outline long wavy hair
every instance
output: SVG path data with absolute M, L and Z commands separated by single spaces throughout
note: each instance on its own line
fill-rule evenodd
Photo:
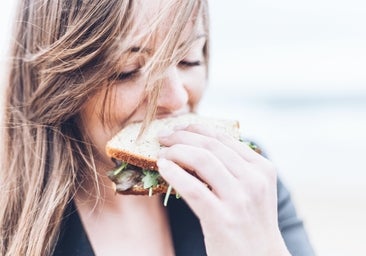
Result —
M 183 29 L 191 19 L 193 13 L 203 15 L 204 26 L 208 36 L 207 4 L 205 0 L 171 0 L 143 31 L 134 24 L 139 11 L 136 1 L 119 0 L 19 0 L 13 40 L 8 80 L 6 86 L 2 138 L 0 178 L 0 255 L 51 255 L 57 241 L 64 212 L 80 186 L 83 177 L 97 177 L 92 145 L 83 134 L 83 130 L 80 125 L 79 114 L 85 102 L 96 93 L 109 86 L 124 53 L 136 42 L 141 42 L 142 38 L 150 39 L 163 23 L 165 17 L 173 10 L 174 14 L 162 44 L 157 47 L 155 53 L 144 67 L 149 74 L 157 74 L 185 53 L 179 49 L 178 38 Z M 147 124 L 153 118 L 159 87 L 155 79 L 154 86 L 147 84 L 147 89 L 152 87 L 149 97 L 150 107 L 145 120 Z M 206 44 L 204 52 L 207 60 L 208 52 Z

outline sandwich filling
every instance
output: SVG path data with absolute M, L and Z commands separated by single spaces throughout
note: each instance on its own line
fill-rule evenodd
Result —
M 165 180 L 160 176 L 158 172 L 154 170 L 144 169 L 141 168 L 128 163 L 125 163 L 115 159 L 112 159 L 116 164 L 117 167 L 113 170 L 107 173 L 108 177 L 115 183 L 116 192 L 122 193 L 131 189 L 136 188 L 142 188 L 146 190 L 149 189 L 151 192 L 153 188 L 160 186 L 169 186 Z
M 165 205 L 167 202 L 167 200 L 172 191 L 171 187 L 160 175 L 158 171 L 154 170 L 146 169 L 112 158 L 117 167 L 114 170 L 107 172 L 107 176 L 112 180 L 115 186 L 115 190 L 117 193 L 126 194 L 130 191 L 138 190 L 141 191 L 148 191 L 148 195 L 152 196 L 155 190 L 159 190 L 159 188 L 166 192 L 164 203 Z M 252 149 L 261 155 L 261 151 L 256 144 L 250 141 L 244 140 L 241 137 L 239 140 L 245 143 Z M 178 199 L 179 195 L 174 191 Z
M 169 197 L 172 192 L 172 188 L 160 175 L 157 171 L 153 170 L 145 169 L 132 165 L 128 163 L 125 163 L 113 158 L 112 160 L 115 162 L 117 167 L 113 170 L 108 172 L 107 175 L 113 182 L 115 185 L 115 191 L 122 194 L 134 189 L 139 189 L 148 190 L 148 195 L 151 196 L 153 195 L 154 189 L 158 189 L 160 187 L 166 188 L 166 191 L 164 201 L 164 205 L 166 206 L 168 202 Z M 180 194 L 174 192 L 178 200 Z

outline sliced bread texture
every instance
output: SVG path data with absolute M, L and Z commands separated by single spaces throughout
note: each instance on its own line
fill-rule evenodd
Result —
M 106 145 L 106 154 L 117 163 L 117 169 L 108 172 L 108 176 L 114 183 L 116 192 L 121 194 L 134 195 L 173 194 L 177 193 L 162 179 L 158 172 L 157 160 L 159 151 L 163 146 L 159 144 L 158 137 L 159 132 L 163 130 L 171 130 L 178 126 L 187 126 L 190 124 L 198 124 L 215 129 L 235 138 L 239 139 L 240 135 L 239 130 L 239 123 L 236 121 L 217 119 L 207 117 L 203 117 L 196 114 L 185 114 L 180 116 L 161 119 L 157 119 L 151 122 L 142 135 L 139 137 L 142 125 L 142 123 L 133 123 L 125 127 L 112 138 Z M 186 170 L 194 175 L 194 170 Z
M 156 162 L 158 157 L 158 153 L 162 146 L 158 143 L 158 133 L 162 130 L 170 130 L 177 126 L 185 126 L 191 124 L 198 124 L 215 129 L 235 138 L 239 139 L 240 134 L 239 129 L 239 124 L 237 121 L 209 118 L 190 113 L 175 117 L 171 117 L 163 119 L 154 119 L 140 138 L 138 138 L 142 123 L 133 123 L 125 127 L 110 140 L 106 146 L 106 154 L 112 158 L 146 169 L 153 170 L 157 170 Z

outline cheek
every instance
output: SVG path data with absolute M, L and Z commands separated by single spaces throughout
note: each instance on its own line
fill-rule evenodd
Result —
M 97 158 L 103 161 L 109 161 L 109 158 L 106 158 L 105 153 L 105 146 L 108 140 L 110 139 L 120 130 L 131 115 L 139 106 L 139 99 L 141 96 L 141 90 L 133 89 L 135 90 L 130 90 L 131 88 L 116 85 L 107 95 L 105 90 L 99 93 L 86 102 L 82 111 L 81 112 L 81 119 L 85 134 L 93 145 L 97 153 Z
M 121 129 L 137 110 L 139 110 L 144 99 L 146 94 L 144 85 L 145 83 L 140 81 L 136 82 L 131 82 L 131 84 L 115 85 L 115 93 L 112 97 L 110 105 L 111 107 L 112 126 L 115 128 L 115 132 Z
M 102 102 L 101 97 L 98 95 L 90 99 L 86 102 L 82 111 L 80 115 L 84 133 L 84 136 L 86 136 L 88 142 L 91 142 L 95 151 L 95 155 L 96 159 L 104 161 L 109 161 L 105 155 L 105 145 L 111 135 L 111 131 L 108 128 L 108 126 L 103 125 L 102 110 Z

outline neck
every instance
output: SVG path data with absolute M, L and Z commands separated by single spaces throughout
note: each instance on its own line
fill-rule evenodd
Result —
M 111 182 L 105 183 L 101 180 L 97 186 L 100 191 L 100 195 L 96 196 L 95 190 L 80 190 L 76 195 L 75 202 L 84 227 L 94 249 L 97 255 L 116 255 L 116 252 L 122 251 L 129 255 L 148 255 L 163 255 L 174 255 L 174 251 L 167 212 L 162 203 L 159 196 L 147 196 L 119 195 L 115 193 L 111 185 L 106 186 Z M 143 240 L 144 246 L 140 247 Z

